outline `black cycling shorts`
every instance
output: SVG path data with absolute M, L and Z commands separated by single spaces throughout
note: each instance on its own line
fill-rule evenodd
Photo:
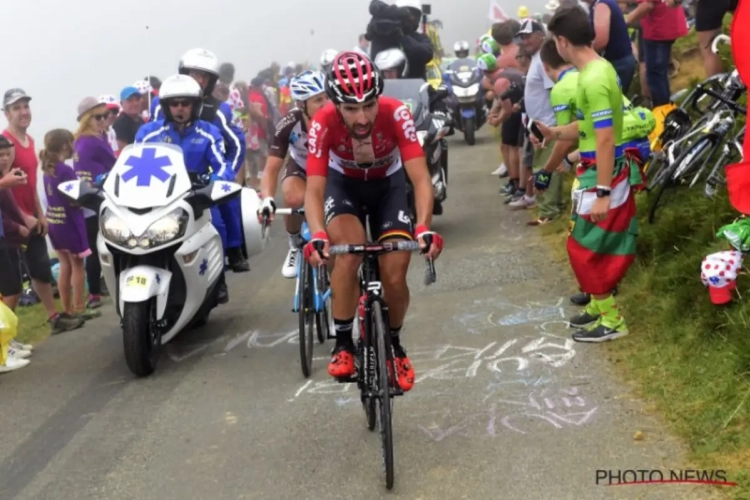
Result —
M 18 248 L 8 247 L 0 241 L 0 296 L 9 297 L 21 294 L 23 285 L 22 276 L 22 250 Z
M 46 238 L 38 234 L 34 233 L 28 238 L 24 255 L 29 274 L 32 279 L 45 284 L 51 284 L 53 279 Z
M 734 12 L 738 4 L 738 0 L 698 0 L 696 8 L 696 14 L 695 25 L 696 31 L 701 32 L 714 31 L 718 30 L 722 27 L 724 15 L 729 12 Z
M 282 181 L 289 177 L 298 177 L 305 181 L 307 177 L 306 170 L 301 167 L 294 159 L 290 157 L 287 161 L 284 170 Z
M 383 179 L 367 180 L 353 179 L 330 169 L 326 186 L 325 215 L 326 225 L 336 216 L 346 214 L 358 216 L 364 227 L 369 219 L 371 238 L 378 242 L 390 238 L 413 239 L 413 231 L 408 204 L 406 179 L 404 169 L 402 168 L 390 176 Z
M 522 117 L 520 112 L 510 114 L 510 117 L 503 122 L 501 129 L 501 136 L 502 144 L 513 147 L 519 147 L 523 145 L 523 139 L 520 132 L 522 128 Z

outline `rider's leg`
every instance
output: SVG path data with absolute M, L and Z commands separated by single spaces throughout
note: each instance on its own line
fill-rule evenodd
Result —
M 249 271 L 249 265 L 242 253 L 242 247 L 243 241 L 241 217 L 241 205 L 239 197 L 231 200 L 218 206 L 220 215 L 224 223 L 226 234 L 226 245 L 225 249 L 229 261 L 229 265 L 234 272 L 245 272 Z
M 304 199 L 306 183 L 305 171 L 300 168 L 292 159 L 287 164 L 285 175 L 281 183 L 282 191 L 283 203 L 285 207 L 294 208 L 301 208 L 304 203 Z M 286 278 L 290 279 L 296 277 L 297 261 L 299 257 L 299 235 L 304 217 L 297 215 L 284 216 L 284 223 L 289 236 L 289 250 L 282 268 L 282 275 Z

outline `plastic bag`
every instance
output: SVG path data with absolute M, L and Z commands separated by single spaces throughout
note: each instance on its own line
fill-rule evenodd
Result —
M 7 357 L 10 341 L 16 337 L 17 331 L 18 319 L 14 312 L 1 301 L 0 302 L 0 365 L 5 363 Z

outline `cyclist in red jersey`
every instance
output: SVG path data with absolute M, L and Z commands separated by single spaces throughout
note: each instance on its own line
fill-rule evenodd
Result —
M 313 236 L 305 248 L 305 257 L 315 266 L 329 258 L 329 244 L 366 244 L 365 222 L 369 216 L 371 237 L 379 242 L 389 239 L 419 239 L 428 258 L 436 258 L 442 250 L 444 240 L 429 228 L 433 205 L 433 190 L 424 154 L 417 138 L 413 118 L 407 107 L 395 99 L 382 96 L 383 76 L 367 56 L 356 52 L 344 52 L 337 55 L 326 75 L 326 92 L 331 100 L 313 116 L 308 135 L 307 186 L 305 198 L 306 218 Z M 362 258 L 354 255 L 338 255 L 331 276 L 332 304 L 337 341 L 327 370 L 332 377 L 350 377 L 355 371 L 352 331 L 358 300 L 358 271 Z M 411 390 L 415 379 L 414 370 L 398 338 L 409 303 L 409 291 L 406 280 L 410 253 L 394 252 L 379 257 L 380 272 L 388 311 L 399 384 L 403 391 Z M 417 225 L 413 230 L 407 201 L 405 170 L 414 187 Z M 427 248 L 423 238 L 432 235 L 432 244 Z

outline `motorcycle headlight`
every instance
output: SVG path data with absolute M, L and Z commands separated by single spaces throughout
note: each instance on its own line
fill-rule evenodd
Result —
M 152 247 L 168 243 L 183 236 L 185 234 L 188 218 L 188 214 L 181 208 L 177 208 L 172 212 L 154 222 L 147 230 L 144 237 L 139 241 L 139 245 L 145 248 Z
M 420 144 L 420 146 L 424 146 L 424 142 L 425 138 L 426 137 L 428 132 L 426 131 L 417 131 L 417 137 Z
M 454 87 L 454 91 L 457 97 L 472 97 L 476 95 L 479 90 L 479 83 L 476 83 L 466 88 Z
M 109 209 L 105 209 L 101 217 L 100 224 L 100 229 L 105 239 L 110 241 L 118 245 L 125 246 L 134 247 L 137 245 L 137 241 L 133 236 L 126 224 L 121 218 L 117 216 Z M 132 245 L 128 243 L 132 240 Z

